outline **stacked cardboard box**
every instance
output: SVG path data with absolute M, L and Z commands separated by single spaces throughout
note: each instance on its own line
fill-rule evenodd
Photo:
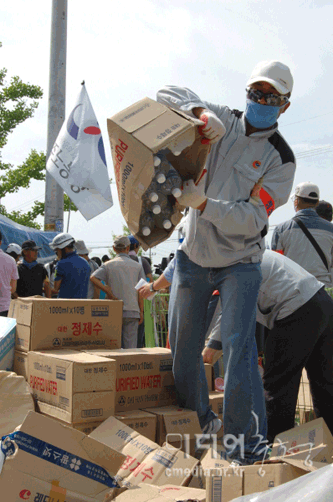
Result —
M 28 371 L 30 388 L 37 401 L 38 410 L 43 413 L 59 419 L 72 425 L 100 421 L 102 421 L 115 413 L 115 396 L 116 364 L 114 360 L 95 356 L 87 353 L 70 350 L 60 350 L 58 351 L 29 351 L 28 356 Z
M 30 297 L 26 298 L 20 298 L 11 302 L 8 316 L 16 319 L 17 323 L 15 349 L 25 353 L 36 350 L 98 348 L 120 348 L 121 340 L 122 312 L 123 301 L 95 300 L 76 300 L 50 299 L 39 297 Z
M 98 349 L 86 351 L 93 355 L 113 359 L 116 361 L 116 396 L 115 409 L 117 413 L 148 408 L 165 406 L 176 404 L 174 381 L 172 371 L 172 357 L 170 349 L 156 348 L 105 350 Z
M 28 352 L 38 350 L 56 350 L 66 348 L 79 349 L 83 347 L 97 347 L 120 348 L 121 344 L 122 302 L 118 301 L 113 302 L 104 300 L 72 300 L 50 299 L 39 297 L 21 298 L 11 301 L 8 317 L 15 318 L 17 322 L 13 370 L 28 380 Z

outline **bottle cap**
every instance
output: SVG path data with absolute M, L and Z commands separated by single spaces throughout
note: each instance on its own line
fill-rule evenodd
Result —
M 169 230 L 172 226 L 172 224 L 170 220 L 166 219 L 163 222 L 163 227 L 167 230 Z
M 158 198 L 158 194 L 156 192 L 152 192 L 148 195 L 150 196 L 148 197 L 151 202 L 157 202 Z
M 145 236 L 149 236 L 151 233 L 151 229 L 150 231 L 149 227 L 146 226 L 142 228 L 142 234 Z
M 176 188 L 173 188 L 171 192 L 172 194 L 175 198 L 179 198 L 182 194 L 182 192 L 180 188 L 174 187 Z
M 164 173 L 157 173 L 156 177 L 156 181 L 160 184 L 164 183 L 166 180 L 166 175 L 165 177 Z
M 156 167 L 160 165 L 161 164 L 161 160 L 158 156 L 154 156 L 154 160 L 153 163 L 154 161 L 154 166 Z
M 161 212 L 161 206 L 157 204 L 152 207 L 152 212 L 157 215 L 158 214 L 162 213 Z

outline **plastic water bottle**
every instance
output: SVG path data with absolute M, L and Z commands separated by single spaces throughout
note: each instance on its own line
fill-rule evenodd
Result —
M 169 230 L 171 229 L 173 225 L 171 219 L 173 213 L 173 209 L 170 203 L 168 203 L 168 204 L 163 210 L 160 214 L 154 216 L 154 221 L 157 227 L 162 229 Z
M 140 220 L 140 227 L 141 231 L 144 236 L 149 236 L 155 225 L 154 219 L 152 214 L 148 211 L 146 211 L 141 215 Z
M 172 165 L 168 162 L 165 156 L 161 156 L 161 161 L 157 168 L 156 166 L 154 180 L 158 182 L 156 183 L 162 184 L 166 181 L 168 173 L 171 167 L 173 169 Z
M 168 195 L 172 195 L 176 198 L 180 197 L 182 194 L 182 180 L 180 176 L 176 170 L 171 166 L 168 172 L 166 177 L 166 181 L 160 185 L 160 190 L 163 194 Z
M 157 194 L 158 187 L 157 183 L 153 181 L 151 183 L 145 192 L 142 197 L 142 199 L 145 204 L 145 205 L 150 206 L 152 202 L 153 203 L 157 202 L 158 198 L 158 192 Z
M 159 187 L 156 192 L 158 196 L 158 198 L 157 202 L 152 205 L 151 208 L 152 212 L 156 215 L 160 214 L 166 208 L 170 205 L 166 195 L 161 191 L 161 187 Z

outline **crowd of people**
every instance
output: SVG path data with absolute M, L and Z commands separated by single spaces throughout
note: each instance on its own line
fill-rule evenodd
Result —
M 57 257 L 45 265 L 38 261 L 38 252 L 41 248 L 32 240 L 27 240 L 20 246 L 15 243 L 10 243 L 5 251 L 0 250 L 0 266 L 1 270 L 0 279 L 1 286 L 0 293 L 0 316 L 7 316 L 11 299 L 38 295 L 48 298 L 75 299 L 94 299 L 105 298 L 113 300 L 122 300 L 123 306 L 122 348 L 135 348 L 144 346 L 143 309 L 143 299 L 134 288 L 141 278 L 147 280 L 153 280 L 151 266 L 147 258 L 139 256 L 140 244 L 133 236 L 118 236 L 114 238 L 113 249 L 116 255 L 113 259 L 106 255 L 101 258 L 89 258 L 89 252 L 83 240 L 75 240 L 70 233 L 59 233 L 50 244 Z M 2 242 L 2 235 L 0 231 L 0 247 Z
M 197 184 L 192 180 L 185 182 L 178 203 L 189 210 L 184 231 L 185 238 L 164 273 L 154 280 L 150 262 L 137 254 L 141 246 L 134 236 L 117 236 L 113 241 L 114 258 L 91 259 L 84 243 L 65 233 L 57 235 L 51 244 L 57 258 L 44 267 L 37 262 L 38 248 L 34 241 L 25 241 L 21 247 L 14 243 L 0 253 L 1 279 L 1 315 L 7 315 L 11 297 L 41 294 L 49 298 L 104 298 L 123 301 L 122 348 L 144 347 L 143 299 L 170 285 L 168 322 L 170 347 L 173 355 L 173 371 L 179 406 L 197 411 L 203 435 L 217 434 L 223 424 L 210 407 L 204 362 L 212 363 L 223 353 L 224 375 L 224 397 L 223 426 L 226 437 L 243 438 L 224 454 L 227 459 L 241 465 L 251 464 L 264 458 L 268 451 L 261 447 L 271 442 L 278 433 L 293 426 L 302 369 L 307 370 L 317 418 L 322 416 L 333 434 L 333 300 L 329 294 L 332 288 L 333 242 L 332 205 L 320 199 L 319 187 L 311 182 L 303 182 L 296 187 L 293 197 L 296 216 L 275 227 L 270 250 L 266 250 L 265 239 L 269 227 L 268 218 L 274 210 L 288 202 L 294 180 L 296 166 L 293 152 L 279 131 L 277 119 L 289 109 L 294 80 L 288 67 L 277 61 L 263 61 L 255 67 L 247 83 L 245 113 L 204 101 L 191 90 L 169 85 L 157 92 L 158 101 L 202 121 L 199 129 L 203 142 L 211 145 L 206 165 L 206 173 Z M 259 371 L 256 331 L 258 323 L 266 328 L 265 365 L 263 379 Z M 135 287 L 141 278 L 148 282 L 137 291 Z

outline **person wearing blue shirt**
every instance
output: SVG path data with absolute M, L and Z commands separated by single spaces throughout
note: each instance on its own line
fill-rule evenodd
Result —
M 56 266 L 53 292 L 58 294 L 58 298 L 77 299 L 86 299 L 88 294 L 88 290 L 90 274 L 90 267 L 86 260 L 78 255 L 75 249 L 75 240 L 69 233 L 61 233 L 55 237 L 50 245 L 55 251 L 59 260 Z

